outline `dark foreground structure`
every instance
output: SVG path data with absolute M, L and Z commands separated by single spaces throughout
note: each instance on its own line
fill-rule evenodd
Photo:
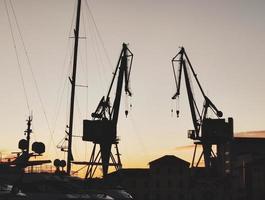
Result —
M 109 174 L 107 178 L 109 182 L 120 186 L 124 188 L 138 200 L 263 200 L 265 196 L 265 138 L 234 138 L 229 145 L 229 151 L 224 151 L 222 156 L 229 157 L 222 167 L 227 172 L 222 175 L 213 173 L 209 174 L 204 167 L 189 168 L 190 164 L 183 160 L 172 155 L 167 155 L 150 162 L 149 165 L 151 167 L 144 169 L 123 169 Z

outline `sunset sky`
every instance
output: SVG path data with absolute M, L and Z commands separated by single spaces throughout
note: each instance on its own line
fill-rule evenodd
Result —
M 264 82 L 265 70 L 265 0 L 236 0 L 232 1 L 192 0 L 185 1 L 177 0 L 115 0 L 111 1 L 97 0 L 82 0 L 82 9 L 80 37 L 80 47 L 77 84 L 89 86 L 85 88 L 77 88 L 77 96 L 74 129 L 74 135 L 82 135 L 82 120 L 89 117 L 95 109 L 101 97 L 107 92 L 123 42 L 128 43 L 130 50 L 135 54 L 131 76 L 132 98 L 127 100 L 124 95 L 121 106 L 118 131 L 121 141 L 119 146 L 124 167 L 146 167 L 149 161 L 166 154 L 173 154 L 188 160 L 192 157 L 191 151 L 178 147 L 191 145 L 192 141 L 187 138 L 187 130 L 192 129 L 192 124 L 186 91 L 183 82 L 180 99 L 180 117 L 171 116 L 171 110 L 177 104 L 170 99 L 176 90 L 170 61 L 179 50 L 179 46 L 184 46 L 206 94 L 224 114 L 225 118 L 234 117 L 234 132 L 258 131 L 265 130 L 265 86 Z M 9 0 L 0 0 L 0 7 L 0 80 L 1 142 L 0 151 L 4 152 L 17 151 L 17 141 L 24 137 L 23 132 L 26 127 L 26 119 L 31 111 L 33 112 L 33 130 L 32 141 L 43 141 L 46 145 L 46 156 L 52 159 L 56 157 L 63 158 L 63 154 L 55 147 L 64 136 L 65 127 L 68 122 L 70 91 L 70 84 L 67 77 L 71 75 L 71 64 L 73 44 L 73 24 L 76 1 L 70 0 L 11 0 L 30 63 L 28 63 Z M 75 137 L 73 150 L 75 160 L 87 160 L 93 144 L 84 142 Z M 6 10 L 5 1 L 7 6 L 19 59 L 20 67 L 18 65 Z M 125 118 L 124 111 L 127 103 L 132 105 L 128 118 Z M 200 102 L 201 95 L 193 80 L 195 97 Z M 23 77 L 29 108 L 28 110 L 21 77 Z M 265 136 L 264 132 L 255 132 L 254 136 Z

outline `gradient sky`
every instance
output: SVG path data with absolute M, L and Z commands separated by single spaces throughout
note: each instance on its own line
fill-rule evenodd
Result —
M 180 100 L 180 118 L 172 117 L 170 110 L 176 105 L 171 100 L 175 87 L 171 65 L 171 60 L 179 50 L 179 46 L 184 46 L 205 92 L 218 108 L 223 111 L 225 117 L 233 117 L 235 133 L 256 130 L 264 130 L 265 96 L 264 92 L 265 56 L 265 1 L 261 0 L 208 1 L 152 0 L 117 0 L 111 1 L 93 0 L 87 1 L 96 23 L 96 28 L 84 0 L 82 10 L 81 33 L 86 39 L 80 40 L 80 53 L 78 71 L 78 84 L 88 85 L 88 88 L 78 88 L 75 118 L 75 135 L 82 135 L 82 119 L 89 118 L 102 96 L 106 94 L 123 42 L 129 43 L 129 47 L 135 55 L 131 77 L 131 87 L 133 92 L 132 108 L 127 119 L 124 114 L 125 98 L 123 98 L 117 134 L 121 137 L 120 148 L 124 167 L 145 167 L 149 161 L 165 154 L 175 154 L 189 160 L 193 155 L 175 147 L 189 145 L 193 142 L 186 137 L 187 129 L 192 129 L 192 125 L 186 92 L 183 86 Z M 70 85 L 67 78 L 70 74 L 70 65 L 73 39 L 69 38 L 74 35 L 71 26 L 76 2 L 72 0 L 23 0 L 12 0 L 13 4 L 30 60 L 31 66 L 27 62 L 17 30 L 14 33 L 30 107 L 33 112 L 33 140 L 46 142 L 47 156 L 55 157 L 64 155 L 55 149 L 56 144 L 63 138 L 69 107 L 69 91 Z M 23 137 L 23 132 L 26 127 L 25 121 L 29 113 L 26 102 L 5 8 L 4 0 L 0 0 L 0 51 L 1 59 L 0 76 L 1 144 L 0 151 L 16 151 L 17 141 Z M 76 160 L 85 160 L 89 155 L 92 144 L 83 142 L 77 137 L 74 141 L 74 155 Z M 8 8 L 13 27 L 16 27 L 9 3 Z M 200 94 L 194 86 L 195 95 L 199 100 Z M 39 91 L 38 95 L 31 68 L 37 83 Z M 98 28 L 101 37 L 96 33 Z M 47 123 L 44 113 L 44 109 L 47 117 Z

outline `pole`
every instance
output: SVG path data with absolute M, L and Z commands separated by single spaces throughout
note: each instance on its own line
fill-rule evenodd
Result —
M 70 112 L 69 125 L 68 140 L 68 144 L 67 163 L 67 174 L 70 175 L 71 169 L 71 161 L 73 160 L 72 149 L 72 138 L 73 126 L 74 108 L 75 89 L 76 81 L 76 77 L 77 59 L 78 50 L 79 32 L 80 15 L 81 5 L 81 0 L 78 0 L 77 10 L 76 21 L 76 25 L 74 31 L 75 40 L 74 49 L 74 55 L 73 66 L 72 79 L 70 80 L 71 84 L 71 93 Z

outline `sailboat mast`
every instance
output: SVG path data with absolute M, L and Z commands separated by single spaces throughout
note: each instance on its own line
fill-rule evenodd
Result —
M 73 160 L 72 149 L 72 138 L 73 126 L 74 108 L 75 93 L 76 77 L 77 60 L 78 50 L 79 32 L 80 16 L 81 4 L 81 0 L 78 0 L 77 6 L 76 25 L 74 31 L 75 42 L 74 45 L 74 54 L 73 67 L 72 78 L 70 79 L 71 85 L 71 93 L 70 110 L 69 127 L 68 138 L 68 142 L 67 161 L 67 174 L 70 175 L 71 169 L 71 161 Z

